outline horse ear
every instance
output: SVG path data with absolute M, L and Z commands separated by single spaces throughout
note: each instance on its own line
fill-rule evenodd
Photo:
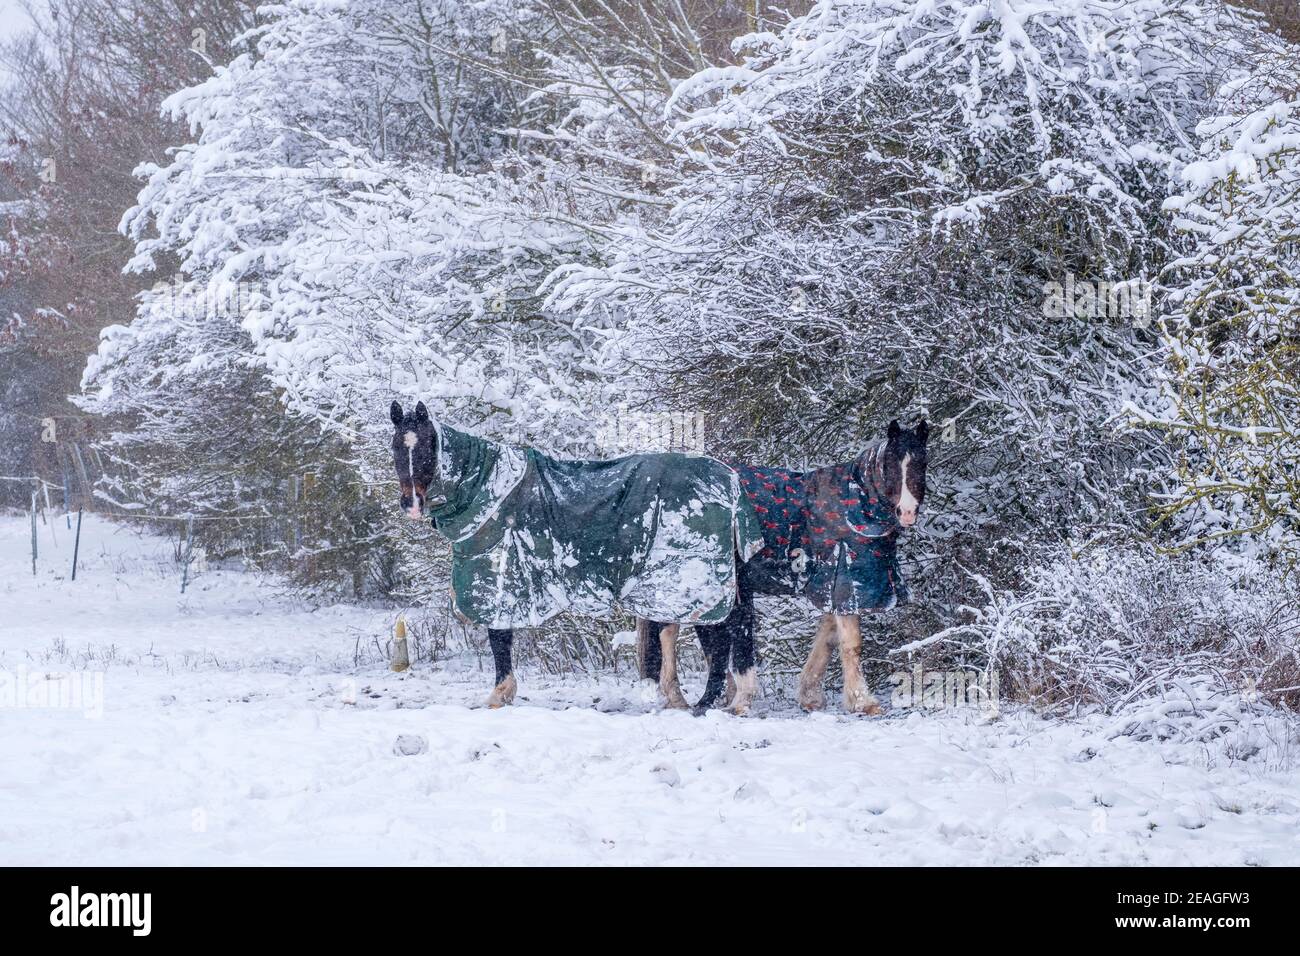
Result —
M 927 420 L 923 417 L 915 427 L 915 432 L 922 445 L 926 444 L 928 440 L 929 428 Z
M 401 404 L 397 401 L 393 401 L 390 406 L 390 418 L 395 426 L 400 428 L 403 420 L 404 414 Z
M 890 421 L 887 431 L 887 436 L 888 440 L 891 444 L 897 442 L 901 434 L 901 428 L 899 423 L 896 419 Z
M 422 401 L 417 403 L 416 410 L 416 417 L 418 422 L 422 423 L 426 423 L 430 420 L 427 408 Z

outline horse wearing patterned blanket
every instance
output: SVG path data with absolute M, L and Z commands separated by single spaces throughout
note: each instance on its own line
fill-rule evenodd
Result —
M 914 429 L 902 429 L 897 421 L 891 422 L 885 439 L 868 447 L 853 461 L 802 472 L 785 469 L 732 465 L 763 529 L 764 547 L 742 568 L 738 606 L 721 625 L 697 626 L 710 666 L 709 686 L 699 706 L 708 706 L 723 694 L 728 650 L 735 673 L 731 707 L 743 714 L 756 692 L 753 595 L 806 597 L 823 615 L 800 680 L 799 700 L 806 710 L 824 707 L 822 683 L 833 645 L 838 644 L 843 665 L 845 706 L 852 712 L 877 713 L 880 708 L 862 679 L 860 614 L 886 610 L 909 599 L 896 554 L 900 531 L 914 524 L 926 490 L 928 424 L 922 419 Z M 646 670 L 653 672 L 655 655 L 649 654 Z

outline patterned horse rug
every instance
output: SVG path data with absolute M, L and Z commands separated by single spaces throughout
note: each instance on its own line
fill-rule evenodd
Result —
M 457 610 L 469 620 L 493 628 L 536 627 L 564 610 L 600 616 L 617 604 L 626 612 L 657 622 L 717 622 L 726 618 L 737 598 L 737 561 L 747 560 L 764 545 L 756 516 L 740 489 L 739 477 L 732 468 L 707 457 L 671 453 L 634 455 L 607 461 L 556 460 L 533 449 L 500 444 L 435 422 L 436 464 L 427 495 L 428 512 L 452 542 L 454 599 Z
M 857 460 L 804 472 L 734 465 L 744 490 L 760 519 L 765 545 L 746 567 L 746 583 L 757 594 L 805 596 L 822 612 L 850 614 L 887 609 L 908 599 L 895 550 L 899 528 L 890 503 L 879 490 L 882 444 L 868 449 Z

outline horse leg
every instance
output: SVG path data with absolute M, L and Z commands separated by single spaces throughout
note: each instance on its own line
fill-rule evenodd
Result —
M 844 704 L 849 712 L 877 716 L 881 711 L 879 703 L 870 692 L 861 671 L 861 645 L 860 620 L 857 615 L 835 615 L 835 626 L 838 633 L 844 685 Z
M 512 668 L 512 650 L 513 633 L 512 629 L 498 629 L 488 628 L 488 635 L 494 660 L 496 684 L 487 701 L 487 706 L 494 709 L 512 704 L 518 686 Z
M 659 641 L 662 654 L 662 662 L 659 686 L 667 701 L 667 706 L 674 709 L 687 709 L 688 705 L 681 692 L 677 677 L 676 658 L 676 643 L 680 626 L 676 623 L 667 623 L 660 626 Z
M 645 680 L 659 681 L 662 664 L 662 653 L 660 645 L 660 624 L 643 618 L 636 618 L 637 649 L 637 665 L 640 679 Z
M 729 682 L 734 695 L 734 682 L 730 681 L 730 674 L 728 669 L 731 647 L 731 637 L 728 625 L 729 618 L 720 623 L 709 625 L 697 624 L 695 630 L 705 657 L 708 670 L 707 684 L 703 695 L 694 707 L 698 713 L 715 705 L 723 693 L 724 687 Z
M 733 669 L 735 673 L 734 686 L 730 704 L 733 714 L 742 715 L 747 712 L 758 690 L 756 666 L 755 620 L 752 590 L 748 587 L 742 574 L 739 581 L 739 593 L 736 607 L 729 618 Z
M 825 705 L 825 695 L 823 684 L 825 674 L 837 633 L 834 614 L 822 614 L 807 660 L 801 671 L 798 687 L 798 698 L 800 706 L 806 711 L 821 710 Z

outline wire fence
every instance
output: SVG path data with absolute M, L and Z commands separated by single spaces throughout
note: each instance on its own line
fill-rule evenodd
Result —
M 34 455 L 30 464 L 40 474 L 0 476 L 0 507 L 25 508 L 30 491 L 38 490 L 45 508 L 61 508 L 65 513 L 95 509 L 94 500 L 96 481 L 107 472 L 102 457 L 91 442 L 59 436 L 39 442 L 40 455 Z
M 213 513 L 211 509 L 169 510 L 128 500 L 109 492 L 129 489 L 131 484 L 111 470 L 92 443 L 61 438 L 44 445 L 38 463 L 41 474 L 0 474 L 0 508 L 29 513 L 32 527 L 31 563 L 34 575 L 42 561 L 36 528 L 52 520 L 62 521 L 70 531 L 77 524 L 72 574 L 75 580 L 81 516 L 87 513 L 149 526 L 173 538 L 181 593 L 206 569 L 209 558 L 238 558 L 243 566 L 287 571 L 295 584 L 316 586 L 322 582 L 335 594 L 358 596 L 383 589 L 368 579 L 373 562 L 358 554 L 383 536 L 379 528 L 379 488 L 371 484 L 325 477 L 310 469 L 267 486 L 265 493 L 250 510 Z M 356 520 L 359 509 L 369 511 L 369 520 Z

